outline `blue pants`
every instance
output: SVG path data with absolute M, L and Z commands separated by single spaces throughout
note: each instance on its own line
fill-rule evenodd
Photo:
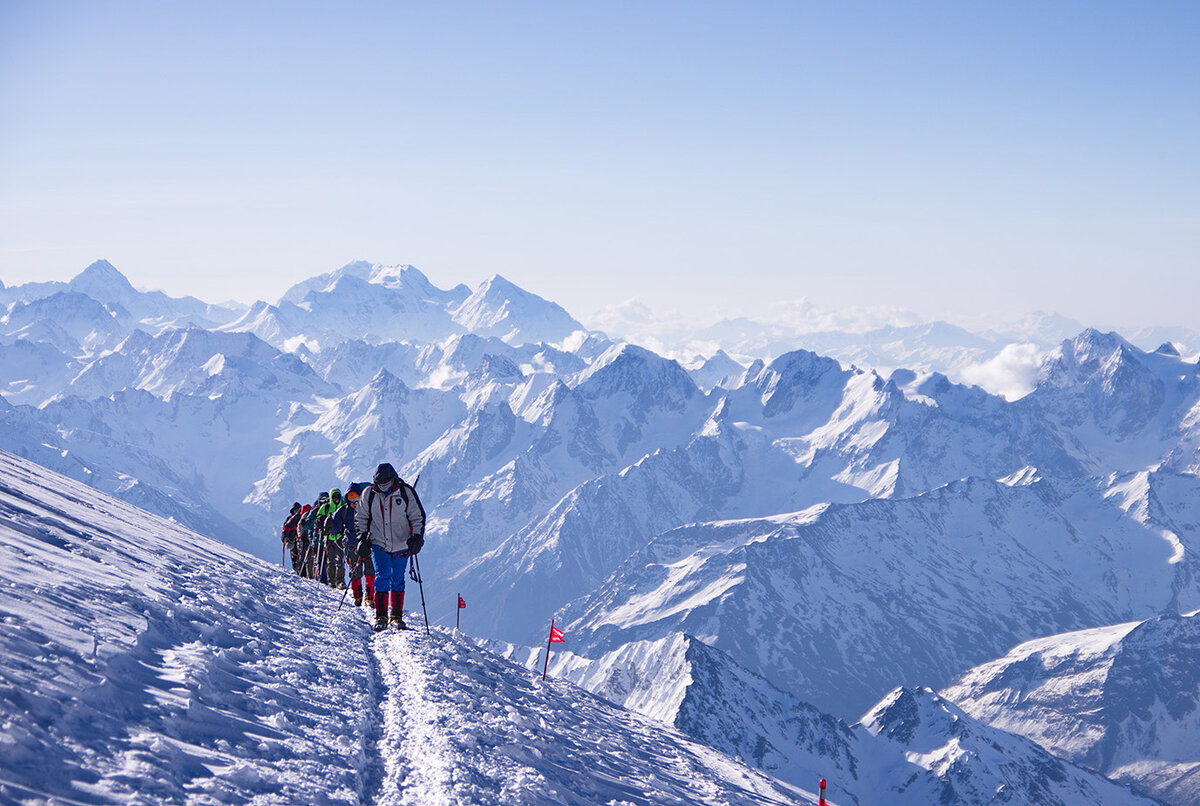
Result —
M 372 555 L 375 571 L 375 592 L 392 591 L 405 591 L 406 567 L 409 554 L 407 550 L 389 553 L 377 546 L 372 545 Z

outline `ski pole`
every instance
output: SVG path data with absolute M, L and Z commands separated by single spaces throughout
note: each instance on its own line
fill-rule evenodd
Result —
M 423 583 L 419 569 L 419 564 L 416 555 L 410 555 L 410 578 L 414 579 L 418 584 L 421 598 L 422 609 L 426 624 L 427 635 L 430 635 L 430 630 L 426 607 L 425 598 L 423 592 Z

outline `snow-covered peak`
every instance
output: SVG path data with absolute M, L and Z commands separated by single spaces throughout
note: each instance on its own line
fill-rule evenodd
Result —
M 634 396 L 648 406 L 674 408 L 697 394 L 698 389 L 688 374 L 676 361 L 664 358 L 650 351 L 632 344 L 619 344 L 611 347 L 578 376 L 575 388 L 588 399 L 608 398 L 621 394 Z
M 102 301 L 117 299 L 128 298 L 138 293 L 125 276 L 106 260 L 100 259 L 91 264 L 67 284 L 70 289 Z
M 979 722 L 927 687 L 897 688 L 863 717 L 861 727 L 869 734 L 903 751 L 907 760 L 928 771 L 935 783 L 929 802 L 984 804 L 1010 802 L 1079 806 L 1143 804 L 1149 806 L 1153 803 L 1098 775 L 1056 758 L 1030 741 Z
M 442 304 L 453 304 L 465 297 L 464 286 L 459 286 L 448 292 L 437 287 L 417 268 L 407 264 L 387 265 L 358 260 L 347 264 L 333 271 L 310 278 L 294 285 L 286 291 L 280 299 L 280 304 L 289 303 L 299 305 L 315 294 L 333 295 L 342 286 L 349 294 L 367 285 L 405 294 L 415 299 L 427 300 Z
M 472 292 L 453 312 L 453 319 L 466 330 L 479 334 L 498 337 L 511 344 L 534 343 L 559 343 L 585 328 L 560 306 L 523 289 L 497 274 L 492 276 Z

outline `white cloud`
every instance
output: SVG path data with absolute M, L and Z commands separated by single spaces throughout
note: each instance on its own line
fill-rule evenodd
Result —
M 1037 374 L 1046 353 L 1036 345 L 1027 343 L 1007 344 L 994 358 L 964 367 L 959 374 L 961 381 L 979 386 L 992 393 L 1001 395 L 1010 401 L 1018 399 L 1033 391 Z

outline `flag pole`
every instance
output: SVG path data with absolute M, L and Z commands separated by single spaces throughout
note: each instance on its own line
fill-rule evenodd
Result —
M 458 603 L 462 601 L 461 597 L 461 593 L 457 593 L 458 600 L 456 603 L 456 630 L 459 630 L 460 623 L 461 605 Z
M 552 621 L 550 635 L 548 640 L 545 660 L 542 680 L 546 680 L 546 674 L 548 667 L 548 662 L 551 646 L 553 636 L 554 624 L 554 618 Z

